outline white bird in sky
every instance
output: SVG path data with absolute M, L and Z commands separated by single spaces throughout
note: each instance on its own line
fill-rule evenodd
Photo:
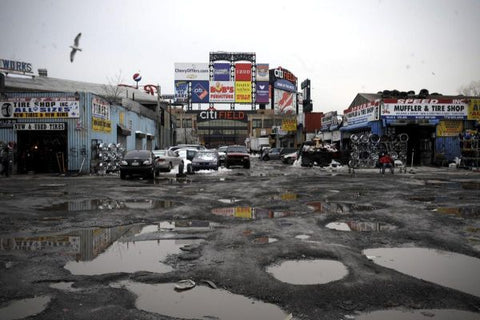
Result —
M 80 33 L 75 37 L 73 46 L 71 46 L 69 47 L 73 49 L 72 50 L 70 54 L 70 61 L 73 62 L 76 51 L 82 51 L 82 49 L 78 47 L 80 38 L 81 37 L 81 33 Z

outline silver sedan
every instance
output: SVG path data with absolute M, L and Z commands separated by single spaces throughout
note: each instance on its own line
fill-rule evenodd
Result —
M 179 156 L 180 155 L 176 152 L 171 150 L 155 150 L 151 151 L 154 153 L 156 167 L 158 171 L 169 172 L 173 169 L 173 167 L 177 166 L 183 163 L 183 158 Z

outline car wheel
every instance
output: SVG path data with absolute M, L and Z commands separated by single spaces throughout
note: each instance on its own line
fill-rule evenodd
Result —
M 122 180 L 126 179 L 126 174 L 124 172 L 120 171 L 120 177 Z
M 246 163 L 244 166 L 244 168 L 249 169 L 250 169 L 250 163 Z
M 187 166 L 187 173 L 189 174 L 193 174 L 194 172 L 192 168 L 192 166 L 193 165 L 189 164 Z
M 228 162 L 226 162 L 225 165 L 226 168 L 229 168 L 230 166 Z
M 269 161 L 270 159 L 271 158 L 267 155 L 262 159 L 265 161 Z

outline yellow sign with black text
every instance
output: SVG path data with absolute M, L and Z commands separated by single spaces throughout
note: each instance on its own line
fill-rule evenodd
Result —
M 457 136 L 461 133 L 463 132 L 463 122 L 460 120 L 441 120 L 443 121 L 439 121 L 439 123 L 437 126 L 437 131 L 436 133 L 437 137 L 452 137 Z
M 101 132 L 110 133 L 112 128 L 111 121 L 93 117 L 92 120 L 92 130 L 97 132 Z
M 480 99 L 471 99 L 470 102 L 468 109 L 467 120 L 475 120 L 480 121 Z

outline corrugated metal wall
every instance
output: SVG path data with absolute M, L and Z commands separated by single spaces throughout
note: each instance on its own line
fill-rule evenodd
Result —
M 121 106 L 115 105 L 111 106 L 110 115 L 111 119 L 111 132 L 105 132 L 93 131 L 92 126 L 92 101 L 95 96 L 91 93 L 83 92 L 79 92 L 80 114 L 79 118 L 62 118 L 34 119 L 30 118 L 24 119 L 16 119 L 17 123 L 52 123 L 57 122 L 66 124 L 67 135 L 68 139 L 67 154 L 65 158 L 67 170 L 76 172 L 87 173 L 91 172 L 91 167 L 95 160 L 95 153 L 93 152 L 98 142 L 111 143 L 118 144 L 117 126 L 120 122 L 120 113 L 124 115 L 123 125 L 130 129 L 132 133 L 127 139 L 126 150 L 131 150 L 135 148 L 135 131 L 140 131 L 150 135 L 149 143 L 147 143 L 147 136 L 143 137 L 141 141 L 142 148 L 155 147 L 158 130 L 156 121 L 128 110 Z M 62 97 L 72 97 L 76 93 L 66 93 L 37 92 L 33 93 L 8 93 L 8 97 L 19 98 Z M 0 128 L 0 140 L 5 142 L 12 141 L 17 142 L 17 132 L 12 128 Z
M 453 137 L 437 137 L 435 140 L 435 154 L 442 154 L 448 162 L 453 161 L 455 157 L 460 157 L 461 155 L 460 140 L 458 136 Z

